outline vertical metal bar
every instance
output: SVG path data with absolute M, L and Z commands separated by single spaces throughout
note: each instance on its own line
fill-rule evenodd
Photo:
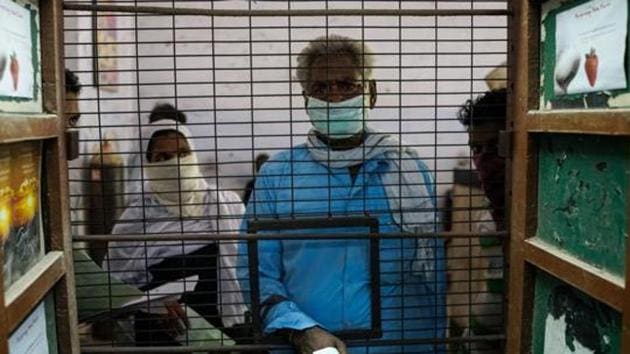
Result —
M 467 281 L 468 289 L 468 293 L 466 297 L 468 310 L 466 311 L 467 317 L 467 328 L 471 328 L 473 323 L 473 307 L 475 295 L 474 290 L 479 288 L 475 286 L 481 280 L 475 279 L 474 272 L 474 263 L 473 261 L 474 247 L 479 247 L 478 242 L 476 245 L 470 237 L 467 241 L 468 258 Z M 473 77 L 474 79 L 474 46 L 475 46 L 473 26 L 474 17 L 470 15 L 470 42 L 469 63 L 470 69 L 469 73 L 470 77 L 469 97 L 471 104 L 475 98 Z M 473 199 L 473 189 L 469 187 L 468 190 L 468 214 L 469 232 L 476 229 L 474 226 L 478 221 L 474 219 L 473 209 L 478 206 L 475 199 Z M 474 110 L 471 114 L 470 131 L 476 128 L 477 120 L 476 121 Z M 473 165 L 472 152 L 471 150 L 468 169 L 475 172 L 477 167 Z M 469 5 L 473 6 L 473 0 L 471 0 Z M 479 241 L 478 237 L 476 241 Z
M 140 57 L 139 34 L 139 18 L 138 13 L 133 13 L 134 23 L 134 39 L 135 61 L 135 75 L 136 97 L 138 125 L 139 149 L 140 159 L 140 171 L 141 181 L 135 182 L 141 184 L 141 191 L 142 219 L 141 221 L 143 233 L 147 234 L 147 222 L 149 219 L 147 216 L 147 208 L 145 194 L 145 176 L 145 162 L 145 158 L 147 151 L 143 151 L 143 130 L 141 102 L 140 81 L 140 70 L 141 72 L 139 57 Z M 141 246 L 144 247 L 143 258 L 145 270 L 145 276 L 147 280 L 150 275 L 148 271 L 149 267 L 149 259 L 147 250 L 149 249 L 149 242 L 145 241 Z M 112 276 L 111 272 L 107 272 L 110 292 L 110 310 L 113 306 L 112 297 Z M 137 6 L 139 0 L 134 0 L 134 5 Z M 112 345 L 115 344 L 115 336 L 112 340 Z M 109 258 L 109 252 L 107 252 L 108 256 Z
M 288 43 L 289 65 L 289 85 L 288 89 L 289 95 L 289 145 L 293 146 L 294 131 L 293 127 L 294 123 L 294 113 L 292 88 L 293 84 L 292 75 L 293 70 L 292 65 L 292 18 L 290 14 L 288 17 Z M 294 168 L 295 162 L 294 149 L 290 149 L 290 176 L 289 174 L 290 181 L 289 185 L 291 190 L 290 204 L 291 206 L 290 211 L 290 215 L 295 215 L 295 185 L 294 187 L 295 179 L 294 177 L 295 173 Z M 287 1 L 288 10 L 291 10 L 292 1 Z M 306 83 L 299 82 L 301 88 L 303 88 Z
M 383 333 L 382 329 L 381 302 L 381 290 L 380 279 L 381 275 L 380 268 L 380 249 L 379 230 L 378 219 L 376 222 L 372 222 L 369 228 L 370 232 L 370 261 L 371 294 L 371 335 L 373 338 L 377 338 L 381 337 Z
M 216 186 L 216 205 L 217 215 L 216 224 L 219 232 L 224 232 L 221 230 L 220 215 L 221 215 L 220 200 L 221 193 L 219 177 L 220 174 L 219 169 L 220 165 L 219 158 L 219 147 L 218 143 L 219 135 L 218 133 L 219 127 L 217 120 L 218 117 L 216 113 L 217 112 L 216 87 L 216 48 L 215 44 L 216 18 L 213 16 L 210 17 L 211 25 L 211 53 L 212 57 L 211 61 L 212 65 L 212 102 L 213 134 L 215 162 L 215 174 L 214 178 Z M 210 5 L 211 9 L 214 9 L 215 2 L 211 0 Z M 222 333 L 221 338 L 222 345 L 224 343 L 225 337 Z M 218 248 L 220 256 L 220 245 Z M 234 230 L 229 230 L 229 232 L 236 231 Z M 220 275 L 220 269 L 217 274 Z M 216 263 L 220 266 L 220 262 Z M 222 282 L 218 281 L 218 285 Z M 216 298 L 219 298 L 218 293 Z
M 434 20 L 435 29 L 434 32 L 434 63 L 436 67 L 435 69 L 434 94 L 434 142 L 433 140 L 434 148 L 434 154 L 433 158 L 434 162 L 434 182 L 436 186 L 439 179 L 438 143 L 439 126 L 438 124 L 439 112 L 438 108 L 439 96 L 440 93 L 438 84 L 439 76 L 439 41 L 438 43 L 439 35 L 439 18 L 435 15 Z M 434 319 L 437 321 L 438 310 L 436 305 L 434 311 Z M 434 1 L 434 9 L 437 10 L 438 6 L 438 1 Z M 434 328 L 434 336 L 437 337 L 438 328 Z M 434 210 L 434 228 L 436 227 L 435 222 L 436 213 Z M 434 344 L 434 350 L 438 351 L 437 346 L 439 343 Z M 437 193 L 434 193 L 435 202 L 437 202 Z M 437 277 L 438 266 L 434 268 Z M 436 301 L 440 294 L 436 294 Z M 437 248 L 435 254 L 437 257 Z M 419 243 L 417 239 L 415 243 Z M 435 286 L 435 290 L 439 287 Z M 444 299 L 445 303 L 446 305 L 446 299 Z
M 251 239 L 247 240 L 248 252 L 249 280 L 251 299 L 251 308 L 254 343 L 258 343 L 262 336 L 262 327 L 260 303 L 259 271 L 259 265 L 258 242 L 259 241 Z M 248 233 L 254 233 L 256 232 L 250 229 Z
M 402 16 L 397 16 L 398 24 L 397 28 L 398 40 L 398 81 L 397 79 L 398 101 L 397 103 L 398 107 L 398 159 L 397 163 L 399 167 L 397 172 L 398 184 L 398 203 L 400 210 L 394 211 L 400 214 L 400 228 L 401 232 L 405 232 L 405 213 L 403 199 L 402 184 L 403 178 L 402 174 L 403 158 L 403 126 L 402 122 L 404 118 L 402 108 L 403 104 L 402 95 L 402 59 L 403 47 Z M 399 247 L 397 251 L 400 262 L 399 268 L 401 283 L 400 305 L 402 309 L 402 314 L 399 320 L 401 329 L 401 338 L 405 338 L 406 329 L 405 312 L 408 309 L 405 303 L 406 301 L 405 266 L 408 260 L 405 259 L 405 238 L 398 239 Z M 399 10 L 402 9 L 402 1 L 398 0 L 397 5 Z M 418 246 L 418 239 L 415 239 L 413 243 Z M 404 347 L 397 348 L 402 352 Z

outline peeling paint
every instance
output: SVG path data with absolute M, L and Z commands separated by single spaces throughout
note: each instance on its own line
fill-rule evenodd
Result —
M 627 193 L 629 183 L 630 161 L 630 143 L 627 139 L 618 137 L 580 136 L 574 135 L 549 135 L 541 138 L 539 156 L 538 237 L 593 265 L 617 275 L 625 275 L 625 246 L 627 231 L 628 198 Z
M 532 354 L 555 353 L 593 353 L 606 354 L 621 353 L 622 318 L 620 313 L 580 291 L 543 272 L 536 272 L 534 296 L 534 307 L 532 329 L 532 346 L 531 350 Z

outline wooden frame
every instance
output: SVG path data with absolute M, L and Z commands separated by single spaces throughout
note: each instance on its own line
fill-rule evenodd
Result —
M 614 136 L 630 136 L 630 109 L 539 111 L 539 46 L 541 18 L 541 1 L 531 0 L 512 1 L 514 15 L 510 25 L 510 36 L 513 41 L 509 76 L 512 90 L 510 112 L 514 120 L 513 171 L 521 171 L 512 175 L 511 236 L 509 294 L 510 302 L 508 318 L 507 353 L 530 353 L 532 349 L 532 326 L 534 287 L 534 274 L 537 269 L 541 269 L 622 313 L 622 353 L 630 352 L 630 257 L 626 257 L 626 280 L 601 271 L 573 257 L 560 255 L 547 245 L 530 238 L 537 233 L 537 157 L 533 135 L 546 133 L 567 134 L 590 134 Z M 627 243 L 626 254 L 630 254 L 630 243 Z
M 8 339 L 11 333 L 48 294 L 54 293 L 58 348 L 61 353 L 79 353 L 72 255 L 72 247 L 69 227 L 67 166 L 65 152 L 64 89 L 63 42 L 63 15 L 62 2 L 55 0 L 39 0 L 43 111 L 46 113 L 25 115 L 0 114 L 0 121 L 3 128 L 0 132 L 0 144 L 24 141 L 43 141 L 42 159 L 46 167 L 41 174 L 46 180 L 47 189 L 42 192 L 42 208 L 50 209 L 44 231 L 47 247 L 45 256 L 16 283 L 9 289 L 3 289 L 2 275 L 0 272 L 0 354 L 8 354 Z M 0 247 L 0 265 L 4 262 L 3 251 Z

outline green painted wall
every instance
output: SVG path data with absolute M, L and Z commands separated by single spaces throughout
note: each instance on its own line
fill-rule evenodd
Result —
M 615 354 L 620 353 L 621 339 L 621 315 L 609 307 L 589 297 L 585 294 L 561 282 L 555 278 L 541 271 L 537 271 L 536 278 L 534 306 L 532 353 L 536 354 L 554 354 L 567 352 L 567 348 L 571 351 L 577 351 L 581 347 L 591 350 L 599 354 Z M 552 353 L 549 347 L 555 347 Z M 549 343 L 544 343 L 546 338 Z
M 597 267 L 623 277 L 625 273 L 625 254 L 627 233 L 628 193 L 630 166 L 630 140 L 622 137 L 604 137 L 589 135 L 545 135 L 539 137 L 538 224 L 538 237 Z

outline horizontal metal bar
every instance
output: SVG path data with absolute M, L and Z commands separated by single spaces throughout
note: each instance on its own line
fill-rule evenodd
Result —
M 392 29 L 391 25 L 371 25 L 367 24 L 363 25 L 359 24 L 354 25 L 350 24 L 338 24 L 326 26 L 324 25 L 292 25 L 252 25 L 252 29 L 259 30 L 273 30 L 302 29 L 324 29 L 328 28 L 341 29 Z M 240 26 L 221 26 L 221 25 L 202 27 L 203 26 L 175 26 L 174 28 L 161 26 L 147 26 L 137 27 L 116 27 L 115 31 L 156 31 L 189 30 L 193 31 L 204 30 L 246 30 L 247 28 Z M 432 29 L 436 28 L 443 29 L 471 29 L 470 25 L 452 25 L 448 24 L 444 25 L 440 24 L 439 26 L 431 25 L 403 25 L 395 27 L 402 29 Z M 507 29 L 507 25 L 477 25 L 473 29 Z M 92 32 L 91 28 L 64 28 L 64 32 Z M 66 14 L 65 18 L 84 18 L 91 15 L 72 15 Z M 99 29 L 100 30 L 106 31 L 111 29 L 105 28 Z
M 289 239 L 298 240 L 321 239 L 319 240 L 342 239 L 369 239 L 373 236 L 366 232 L 362 233 L 344 233 L 336 234 L 306 233 L 292 234 L 288 233 L 276 234 L 268 234 L 224 233 L 197 233 L 193 234 L 189 233 L 183 234 L 176 233 L 154 234 L 139 234 L 111 235 L 107 234 L 97 235 L 93 235 L 73 236 L 73 241 L 120 241 L 124 242 L 139 241 L 193 241 L 198 240 L 215 241 L 220 240 L 235 241 L 258 240 L 285 240 Z M 397 238 L 470 238 L 483 236 L 486 237 L 504 237 L 508 236 L 508 231 L 499 231 L 497 232 L 476 233 L 468 232 L 437 232 L 415 233 L 402 232 L 386 233 L 379 233 L 378 237 L 384 239 Z
M 137 14 L 174 15 L 201 16 L 226 17 L 290 17 L 339 16 L 503 16 L 511 14 L 510 10 L 506 9 L 395 9 L 337 9 L 271 10 L 247 10 L 225 9 L 187 8 L 147 6 L 107 5 L 95 5 L 79 4 L 64 2 L 64 10 L 129 13 Z
M 82 353 L 180 353 L 203 352 L 244 352 L 288 348 L 286 345 L 270 344 L 262 344 L 260 345 L 242 345 L 224 346 L 216 345 L 194 346 L 168 347 L 84 347 L 81 349 Z M 430 344 L 451 343 L 466 343 L 488 341 L 498 341 L 506 339 L 504 334 L 497 335 L 485 335 L 466 337 L 456 337 L 437 339 L 417 339 L 383 340 L 349 341 L 345 344 L 350 347 L 361 346 L 368 346 L 373 347 L 382 346 L 405 345 Z
M 214 41 L 208 40 L 174 40 L 147 40 L 143 41 L 133 40 L 124 41 L 120 40 L 116 41 L 102 41 L 97 44 L 102 45 L 134 45 L 138 44 L 143 45 L 166 45 L 175 43 L 180 45 L 183 44 L 225 44 L 229 45 L 240 44 L 287 44 L 287 39 L 262 39 L 240 40 L 231 39 L 229 40 L 221 40 L 215 39 Z M 431 43 L 440 42 L 444 43 L 473 42 L 475 43 L 505 41 L 505 37 L 498 37 L 494 38 L 482 38 L 478 39 L 474 38 L 429 38 L 403 39 L 397 40 L 390 38 L 379 38 L 369 39 L 364 41 L 369 45 L 377 43 L 390 43 L 394 41 L 405 44 L 416 43 Z M 93 45 L 93 41 L 76 41 L 74 42 L 67 42 L 63 45 Z M 299 40 L 293 39 L 290 43 L 297 44 L 301 43 L 306 44 L 312 41 L 307 39 Z M 258 46 L 255 50 L 260 50 Z M 376 55 L 380 54 L 377 51 Z
M 279 219 L 269 219 L 249 220 L 249 230 L 252 231 L 275 230 L 292 230 L 308 228 L 351 227 L 374 227 L 378 228 L 378 219 L 367 216 L 350 216 L 346 217 L 320 218 L 301 218 Z

